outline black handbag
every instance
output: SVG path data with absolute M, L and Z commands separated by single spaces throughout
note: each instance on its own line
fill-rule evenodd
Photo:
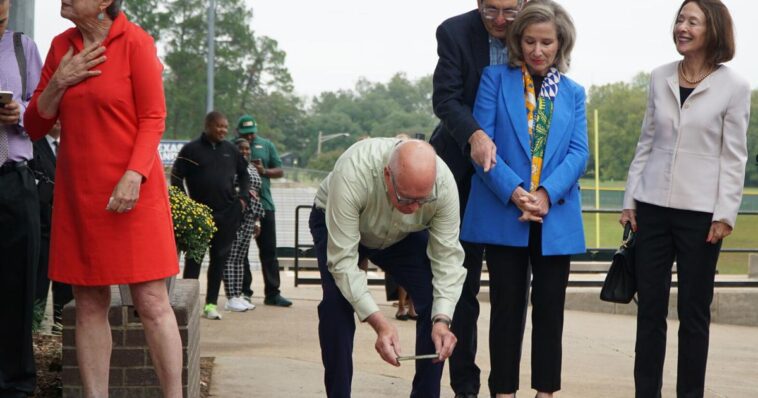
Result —
M 610 302 L 627 304 L 631 302 L 635 295 L 636 291 L 636 284 L 634 260 L 635 246 L 635 234 L 631 228 L 631 223 L 627 223 L 624 229 L 623 240 L 621 246 L 616 252 L 613 257 L 612 263 L 606 276 L 600 295 L 601 300 Z

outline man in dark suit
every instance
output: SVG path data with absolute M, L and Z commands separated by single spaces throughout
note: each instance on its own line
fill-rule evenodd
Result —
M 56 122 L 53 128 L 46 137 L 33 143 L 33 160 L 30 164 L 36 178 L 40 207 L 41 241 L 35 292 L 35 307 L 40 305 L 44 306 L 47 300 L 50 283 L 48 275 L 49 247 L 52 215 L 53 197 L 57 153 L 60 134 L 60 123 Z M 73 293 L 70 285 L 57 282 L 53 282 L 53 319 L 52 332 L 59 335 L 62 331 L 62 312 L 63 306 L 73 299 Z
M 436 33 L 439 59 L 433 77 L 433 108 L 440 121 L 430 140 L 431 144 L 453 173 L 458 187 L 462 218 L 466 206 L 473 172 L 472 160 L 483 167 L 485 172 L 496 165 L 496 146 L 472 116 L 472 111 L 482 71 L 488 65 L 507 63 L 506 37 L 508 25 L 515 17 L 525 1 L 521 0 L 478 0 L 478 8 L 469 12 L 448 19 L 439 26 Z M 461 241 L 465 254 L 464 266 L 468 272 L 461 296 L 456 308 L 451 328 L 458 339 L 458 344 L 450 360 L 451 386 L 458 397 L 476 397 L 480 387 L 480 370 L 475 363 L 477 344 L 477 323 L 479 312 L 478 296 L 483 256 L 483 248 L 479 245 Z

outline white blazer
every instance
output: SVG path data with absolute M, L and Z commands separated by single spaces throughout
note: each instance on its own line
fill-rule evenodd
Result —
M 750 109 L 751 93 L 749 83 L 726 66 L 721 66 L 708 77 L 700 83 L 681 107 L 677 61 L 657 68 L 652 72 L 646 112 L 635 154 L 628 173 L 624 202 L 624 209 L 635 209 L 635 200 L 664 207 L 713 213 L 713 221 L 722 221 L 734 227 L 741 201 L 747 157 L 747 131 Z

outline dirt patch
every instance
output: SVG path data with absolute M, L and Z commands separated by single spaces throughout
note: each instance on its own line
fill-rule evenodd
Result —
M 62 360 L 62 340 L 61 336 L 57 336 L 41 334 L 33 335 L 34 351 L 37 369 L 37 386 L 34 396 L 36 398 L 58 398 L 62 396 L 62 384 L 61 380 Z M 201 398 L 208 398 L 209 394 L 215 357 L 202 357 L 200 360 Z
M 62 368 L 62 340 L 61 336 L 56 336 L 40 334 L 33 335 L 34 351 L 37 370 L 37 386 L 34 396 L 38 398 L 55 398 L 62 396 L 62 385 L 60 375 Z
M 212 373 L 214 364 L 215 357 L 200 357 L 200 371 L 201 385 L 200 398 L 208 398 L 210 395 L 210 390 L 212 377 Z

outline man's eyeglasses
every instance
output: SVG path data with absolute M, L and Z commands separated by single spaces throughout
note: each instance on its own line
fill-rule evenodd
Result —
M 411 205 L 415 203 L 421 206 L 428 203 L 438 200 L 434 193 L 424 198 L 417 199 L 407 198 L 402 197 L 398 194 L 397 185 L 395 181 L 394 175 L 390 170 L 390 178 L 395 196 L 397 201 L 399 205 L 404 206 Z
M 500 9 L 493 7 L 481 7 L 481 13 L 485 19 L 490 20 L 496 20 L 501 14 L 505 19 L 505 20 L 510 22 L 514 20 L 517 16 L 519 12 L 519 9 L 513 8 Z

